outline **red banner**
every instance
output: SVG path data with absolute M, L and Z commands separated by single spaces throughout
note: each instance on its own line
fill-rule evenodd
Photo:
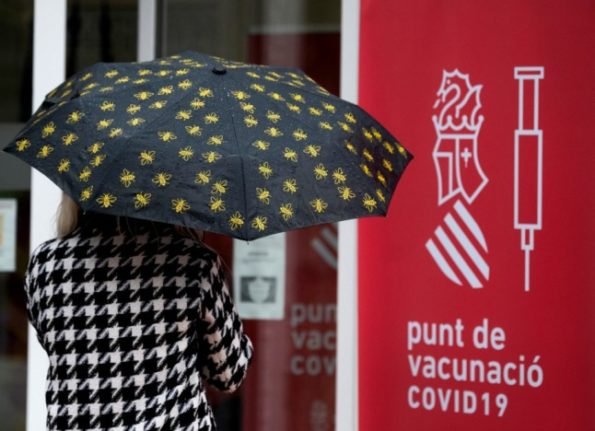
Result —
M 388 218 L 359 222 L 359 367 L 360 430 L 595 430 L 595 193 L 592 189 L 595 184 L 595 106 L 594 3 L 590 1 L 506 1 L 502 2 L 405 0 L 361 0 L 360 103 L 387 126 L 417 156 L 399 186 Z

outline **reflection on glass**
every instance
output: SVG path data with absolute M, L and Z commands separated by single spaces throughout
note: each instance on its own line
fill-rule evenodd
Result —
M 322 225 L 286 234 L 285 243 L 285 278 L 282 287 L 268 269 L 251 271 L 244 267 L 231 270 L 240 286 L 235 286 L 236 304 L 250 304 L 250 316 L 244 316 L 244 325 L 255 346 L 255 355 L 246 381 L 238 393 L 232 394 L 209 392 L 219 429 L 225 431 L 334 431 L 336 354 L 336 274 L 337 232 L 334 225 Z M 159 12 L 159 56 L 166 56 L 186 50 L 193 50 L 245 62 L 298 67 L 335 95 L 339 92 L 340 0 L 318 2 L 311 0 L 163 0 Z M 234 260 L 234 244 L 229 238 L 207 233 L 206 241 L 219 251 L 230 266 Z M 264 308 L 271 306 L 273 289 L 285 295 L 282 319 L 272 318 Z M 263 306 L 262 313 L 255 312 L 253 306 Z
M 27 319 L 23 288 L 23 276 L 28 259 L 29 245 L 29 170 L 25 165 L 0 152 L 0 430 L 25 430 L 27 341 Z M 2 147 L 12 139 L 31 112 L 32 23 L 33 1 L 7 0 L 0 4 L 0 37 L 3 42 L 0 49 L 0 145 Z

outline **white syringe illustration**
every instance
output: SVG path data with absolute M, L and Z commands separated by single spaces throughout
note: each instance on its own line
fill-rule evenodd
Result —
M 543 133 L 538 124 L 539 116 L 539 82 L 544 76 L 544 67 L 514 67 L 514 76 L 519 85 L 518 102 L 518 127 L 515 131 L 514 154 L 514 228 L 521 231 L 521 248 L 524 252 L 525 270 L 524 291 L 530 291 L 530 253 L 535 247 L 535 230 L 542 230 L 543 176 Z

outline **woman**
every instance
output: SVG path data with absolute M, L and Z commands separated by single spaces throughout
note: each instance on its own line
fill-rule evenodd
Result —
M 233 306 L 220 257 L 191 236 L 172 226 L 95 214 L 82 214 L 71 199 L 64 196 L 58 215 L 58 238 L 44 243 L 33 252 L 26 277 L 27 309 L 38 338 L 50 359 L 46 396 L 48 411 L 47 426 L 49 430 L 211 430 L 216 429 L 212 412 L 206 398 L 205 383 L 223 391 L 235 391 L 243 381 L 252 355 L 252 345 Z

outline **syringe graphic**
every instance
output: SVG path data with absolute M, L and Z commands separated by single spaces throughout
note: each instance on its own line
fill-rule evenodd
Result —
M 530 291 L 530 254 L 535 246 L 535 230 L 542 230 L 543 141 L 543 134 L 538 124 L 539 116 L 539 82 L 544 76 L 544 67 L 515 67 L 514 76 L 519 85 L 518 102 L 518 127 L 515 131 L 514 156 L 514 228 L 521 230 L 521 248 L 524 252 L 525 264 L 525 270 L 524 291 Z

